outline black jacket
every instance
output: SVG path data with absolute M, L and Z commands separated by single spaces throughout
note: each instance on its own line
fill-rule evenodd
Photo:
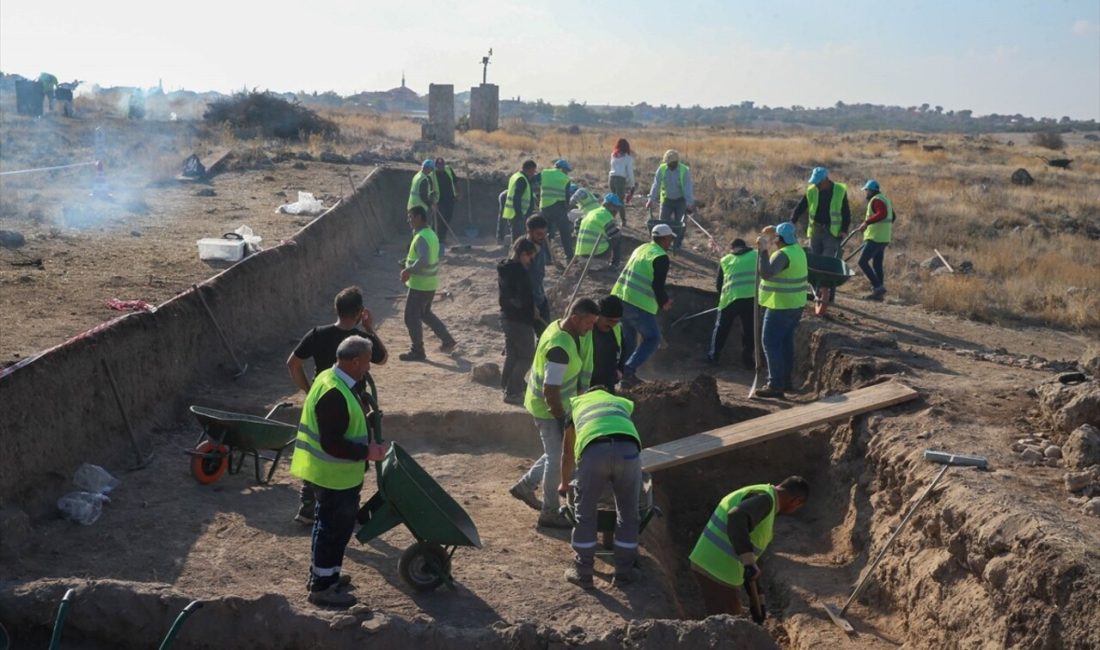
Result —
M 532 286 L 528 272 L 519 261 L 511 260 L 503 260 L 497 265 L 499 294 L 499 301 L 503 318 L 507 320 L 534 324 L 534 303 Z

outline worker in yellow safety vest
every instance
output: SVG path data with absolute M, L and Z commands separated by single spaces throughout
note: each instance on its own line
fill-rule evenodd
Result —
M 304 401 L 290 470 L 292 475 L 313 485 L 315 500 L 311 567 L 308 580 L 309 602 L 319 605 L 345 608 L 355 604 L 356 598 L 346 590 L 351 578 L 341 574 L 342 558 L 355 525 L 366 460 L 381 459 L 370 447 L 367 415 L 362 402 L 353 391 L 355 384 L 363 379 L 371 368 L 372 342 L 368 339 L 354 335 L 343 340 L 337 348 L 335 366 L 319 373 L 314 380 Z
M 617 524 L 614 531 L 614 585 L 621 587 L 638 579 L 636 565 L 640 527 L 639 500 L 642 478 L 640 455 L 640 436 L 631 418 L 634 406 L 632 401 L 606 391 L 603 386 L 594 386 L 588 392 L 572 398 L 572 416 L 566 428 L 560 460 L 562 477 L 558 490 L 560 496 L 566 497 L 571 482 L 575 484 L 574 520 L 571 543 L 575 555 L 573 565 L 565 571 L 565 580 L 586 589 L 593 589 L 594 560 L 597 543 L 597 523 L 599 503 L 608 487 L 614 495 Z
M 747 580 L 758 580 L 761 573 L 758 563 L 759 556 L 766 550 L 774 536 L 774 522 L 777 514 L 791 514 L 800 509 L 809 497 L 809 483 L 799 476 L 790 476 L 777 485 L 764 484 L 750 485 L 731 492 L 722 499 L 706 524 L 689 558 L 692 569 L 700 588 L 708 615 L 725 613 L 736 616 L 741 614 L 740 588 Z
M 597 302 L 587 298 L 579 298 L 571 305 L 565 318 L 550 323 L 540 335 L 528 377 L 524 405 L 533 418 L 545 452 L 510 489 L 510 494 L 540 512 L 537 526 L 567 529 L 573 524 L 559 512 L 559 465 L 565 428 L 571 408 L 571 398 L 584 392 L 590 385 L 593 367 L 591 331 L 599 315 Z M 535 495 L 535 487 L 542 484 L 542 502 Z
M 535 210 L 535 205 L 532 186 L 537 167 L 535 160 L 526 160 L 523 164 L 520 171 L 513 173 L 508 182 L 507 189 L 500 195 L 500 207 L 497 232 L 497 243 L 506 243 L 510 250 L 513 241 L 524 235 L 526 222 Z
M 670 310 L 672 302 L 665 288 L 670 263 L 667 252 L 672 246 L 674 234 L 670 226 L 661 222 L 651 229 L 652 242 L 640 245 L 633 252 L 612 289 L 612 293 L 623 301 L 623 350 L 624 362 L 622 384 L 625 389 L 635 386 L 643 381 L 636 374 L 637 370 L 658 348 L 661 336 L 656 316 L 659 310 Z M 637 341 L 639 335 L 642 339 L 640 346 Z
M 555 161 L 554 166 L 548 169 L 542 170 L 539 175 L 540 198 L 539 203 L 540 214 L 545 217 L 552 231 L 557 230 L 564 255 L 567 260 L 573 257 L 572 226 L 568 217 L 569 198 L 572 194 L 571 186 L 572 182 L 568 174 L 573 168 L 567 160 L 560 159 Z
M 742 332 L 741 341 L 741 362 L 747 368 L 754 368 L 754 327 L 753 320 L 756 286 L 757 251 L 748 247 L 743 239 L 737 238 L 731 242 L 731 252 L 720 260 L 716 287 L 719 293 L 718 310 L 706 359 L 709 363 L 717 364 L 734 320 L 740 320 Z
M 421 169 L 415 174 L 411 182 L 407 206 L 407 210 L 420 205 L 427 215 L 431 216 L 439 197 L 435 176 L 435 162 L 432 158 L 423 161 Z
M 791 213 L 790 222 L 796 224 L 803 213 L 808 214 L 807 236 L 810 240 L 810 249 L 813 254 L 837 257 L 840 242 L 848 235 L 851 217 L 846 184 L 832 182 L 825 167 L 815 167 L 812 172 L 804 195 Z
M 767 361 L 768 371 L 768 384 L 755 392 L 755 396 L 763 398 L 783 398 L 791 386 L 791 377 L 794 361 L 794 338 L 806 301 L 808 268 L 806 253 L 798 244 L 794 223 L 784 222 L 757 239 L 760 282 L 758 299 L 761 306 L 766 308 L 762 330 L 762 343 Z M 775 249 L 769 256 L 769 247 Z
M 621 232 L 616 223 L 614 211 L 623 204 L 616 194 L 609 193 L 603 197 L 603 203 L 590 208 L 580 222 L 575 254 L 583 259 L 589 257 L 604 257 L 610 249 L 611 261 L 606 270 L 618 270 L 621 262 Z
M 408 287 L 404 315 L 404 321 L 411 339 L 411 348 L 409 352 L 400 354 L 399 359 L 403 361 L 426 361 L 423 339 L 422 323 L 426 323 L 441 342 L 440 350 L 448 355 L 456 348 L 456 343 L 444 324 L 432 311 L 432 303 L 439 284 L 438 274 L 439 260 L 439 243 L 434 231 L 427 226 L 427 216 L 424 206 L 417 205 L 408 210 L 407 221 L 413 233 L 404 267 L 399 278 Z
M 674 247 L 680 249 L 686 229 L 686 216 L 693 213 L 695 202 L 691 172 L 689 167 L 680 160 L 680 155 L 678 151 L 671 149 L 663 154 L 662 163 L 656 171 L 646 204 L 646 209 L 651 209 L 655 203 L 659 202 L 659 220 L 676 227 L 677 236 Z
M 863 232 L 863 243 L 862 252 L 858 263 L 871 284 L 872 290 L 864 299 L 875 301 L 882 301 L 886 293 L 883 267 L 884 253 L 892 238 L 893 226 L 896 219 L 896 214 L 893 203 L 881 190 L 878 182 L 872 178 L 863 187 L 867 201 L 865 221 L 856 229 Z

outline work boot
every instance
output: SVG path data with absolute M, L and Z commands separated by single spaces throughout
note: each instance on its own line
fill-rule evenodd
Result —
M 293 519 L 297 522 L 306 525 L 312 526 L 314 523 L 315 506 L 311 502 L 310 504 L 302 504 Z
M 637 376 L 636 373 L 631 372 L 629 373 L 624 373 L 620 383 L 624 389 L 631 389 L 645 382 Z
M 586 590 L 594 589 L 593 575 L 581 575 L 575 565 L 566 569 L 564 573 L 565 580 L 570 583 L 581 587 Z
M 408 352 L 399 354 L 399 359 L 402 361 L 411 362 L 426 361 L 426 355 L 422 348 L 418 350 L 414 349 Z
M 449 354 L 454 351 L 457 346 L 457 342 L 453 339 L 443 342 L 440 346 L 439 350 L 445 354 Z
M 525 395 L 521 393 L 517 393 L 513 394 L 509 393 L 505 393 L 503 400 L 506 404 L 519 406 L 523 406 L 525 399 Z
M 775 388 L 768 385 L 765 386 L 757 390 L 754 396 L 760 398 L 784 398 L 786 393 L 781 389 Z
M 548 512 L 542 512 L 538 519 L 537 526 L 540 527 L 556 529 L 573 529 L 573 523 L 566 517 L 560 513 Z
M 357 603 L 357 600 L 355 596 L 340 589 L 339 583 L 335 583 L 326 589 L 318 591 L 311 591 L 308 597 L 308 601 L 312 604 L 319 606 L 346 609 Z
M 868 301 L 874 301 L 879 302 L 883 300 L 884 292 L 882 293 L 878 292 L 878 290 L 873 290 L 872 292 L 863 296 L 862 295 L 862 299 Z
M 622 587 L 636 582 L 640 579 L 641 575 L 640 571 L 636 567 L 632 567 L 624 572 L 616 571 L 613 577 L 612 584 L 618 587 Z
M 542 511 L 542 502 L 536 496 L 533 488 L 528 487 L 521 482 L 517 482 L 509 490 L 510 495 L 526 504 L 536 511 Z

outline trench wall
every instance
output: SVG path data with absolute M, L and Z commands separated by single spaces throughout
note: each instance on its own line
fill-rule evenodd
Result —
M 132 457 L 124 423 L 111 392 L 104 363 L 116 380 L 123 404 L 145 448 L 147 424 L 179 413 L 187 387 L 233 372 L 233 365 L 194 290 L 189 290 L 160 305 L 154 312 L 129 314 L 42 354 L 0 378 L 0 441 L 4 445 L 0 463 L 0 503 L 21 505 L 33 495 L 51 500 L 57 495 L 42 487 L 67 481 L 82 462 L 116 466 L 127 464 Z M 298 231 L 289 241 L 250 256 L 198 285 L 242 362 L 291 328 L 300 329 L 317 305 L 330 299 L 330 288 L 347 279 L 348 269 L 387 239 L 408 237 L 404 208 L 413 171 L 375 167 L 358 186 L 355 193 Z M 461 189 L 473 199 L 468 208 L 464 199 L 457 207 L 454 227 L 461 237 L 471 225 L 486 233 L 495 220 L 497 185 L 489 180 L 464 182 Z

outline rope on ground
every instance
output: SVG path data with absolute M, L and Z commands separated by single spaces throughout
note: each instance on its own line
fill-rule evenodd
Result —
M 0 172 L 0 176 L 5 176 L 58 170 L 96 165 L 95 161 L 86 162 L 55 166 L 20 170 Z

